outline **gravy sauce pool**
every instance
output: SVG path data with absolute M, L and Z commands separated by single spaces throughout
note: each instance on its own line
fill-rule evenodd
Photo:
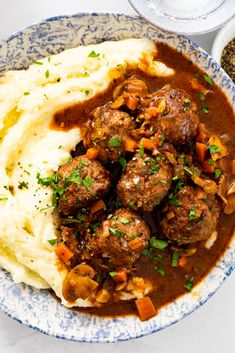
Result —
M 151 92 L 155 91 L 170 83 L 175 88 L 182 88 L 191 95 L 193 100 L 198 105 L 198 112 L 201 122 L 205 123 L 210 132 L 214 132 L 220 136 L 225 134 L 229 136 L 229 140 L 226 143 L 230 153 L 228 157 L 224 159 L 224 171 L 230 182 L 232 177 L 227 175 L 226 170 L 229 174 L 229 162 L 235 158 L 235 128 L 231 129 L 234 125 L 234 113 L 226 98 L 220 89 L 215 85 L 209 87 L 203 77 L 203 72 L 181 54 L 163 43 L 157 43 L 158 53 L 157 58 L 168 66 L 175 70 L 175 76 L 167 78 L 156 78 L 150 77 L 137 70 L 127 72 L 126 77 L 134 75 L 148 83 Z M 174 300 L 181 295 L 187 292 L 184 286 L 189 279 L 193 276 L 195 280 L 194 284 L 200 282 L 214 266 L 226 248 L 231 238 L 235 224 L 235 219 L 234 214 L 226 215 L 223 213 L 220 218 L 217 226 L 218 234 L 218 238 L 213 247 L 209 251 L 201 244 L 194 245 L 199 249 L 194 255 L 188 258 L 187 264 L 184 268 L 178 267 L 172 267 L 171 260 L 171 254 L 168 249 L 167 251 L 157 250 L 155 257 L 147 256 L 142 255 L 139 260 L 135 263 L 135 270 L 132 272 L 137 276 L 142 276 L 148 279 L 156 285 L 156 290 L 149 295 L 151 298 L 156 308 L 158 308 Z M 83 123 L 87 120 L 91 111 L 98 106 L 103 105 L 112 99 L 112 93 L 114 88 L 119 82 L 115 81 L 106 91 L 83 103 L 75 105 L 56 114 L 51 129 L 60 129 L 67 130 L 77 126 L 81 127 Z M 108 304 L 100 308 L 93 308 L 85 309 L 77 308 L 76 310 L 101 316 L 112 316 L 132 314 L 135 310 L 135 306 L 134 302 L 120 302 Z M 156 235 L 159 239 L 162 235 L 156 221 L 160 214 L 161 210 L 156 210 L 152 217 L 148 215 L 140 214 L 143 219 L 148 223 L 152 231 L 152 235 Z M 198 82 L 212 91 L 206 98 L 205 101 L 201 101 L 199 91 L 191 88 L 190 80 L 196 76 Z M 164 266 L 165 275 L 163 276 L 154 269 L 159 266 Z M 202 103 L 208 105 L 208 113 L 204 112 Z M 75 155 L 81 154 L 77 148 Z

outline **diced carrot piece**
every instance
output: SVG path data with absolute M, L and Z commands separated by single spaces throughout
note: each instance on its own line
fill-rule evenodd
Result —
M 58 257 L 64 261 L 66 264 L 74 255 L 74 253 L 64 244 L 60 244 L 56 249 L 55 251 Z
M 158 133 L 157 132 L 154 136 L 153 140 L 157 147 L 162 146 L 163 142 L 164 142 L 164 138 L 163 135 L 162 135 Z
M 126 137 L 123 141 L 123 147 L 125 151 L 131 152 L 135 152 L 135 151 L 137 147 L 137 142 L 131 139 L 127 138 Z
M 105 209 L 106 206 L 103 200 L 99 200 L 97 201 L 91 205 L 90 210 L 92 214 L 93 214 L 103 209 Z
M 197 159 L 200 163 L 201 162 L 205 161 L 207 152 L 207 145 L 203 143 L 197 142 L 196 143 L 196 147 Z
M 139 316 L 141 321 L 144 321 L 149 319 L 157 314 L 157 311 L 153 304 L 151 299 L 148 297 L 143 297 L 145 298 L 137 299 L 135 302 Z
M 178 265 L 181 267 L 185 267 L 188 261 L 186 257 L 184 256 L 180 257 L 180 258 L 178 262 Z
M 134 110 L 137 108 L 139 101 L 137 97 L 133 95 L 129 94 L 125 96 L 125 101 L 126 105 L 129 109 Z
M 98 157 L 99 155 L 99 150 L 95 148 L 89 148 L 86 153 L 86 157 L 90 159 L 94 159 Z
M 113 280 L 117 283 L 123 283 L 127 281 L 127 274 L 125 270 L 119 270 L 121 271 L 117 271 L 115 277 L 114 275 Z
M 132 250 L 135 250 L 139 248 L 143 245 L 141 238 L 137 237 L 136 238 L 128 242 L 128 244 Z
M 235 160 L 232 160 L 231 163 L 231 172 L 234 176 L 235 174 Z
M 195 139 L 199 142 L 204 142 L 207 136 L 206 127 L 205 129 L 205 124 L 201 123 L 199 125 L 197 138 Z
M 202 167 L 203 171 L 209 173 L 213 173 L 215 169 L 215 166 L 210 165 L 207 160 L 202 162 Z
M 142 138 L 140 142 L 140 146 L 143 146 L 144 149 L 149 150 L 154 150 L 156 147 L 156 145 L 153 140 L 148 139 L 146 138 Z

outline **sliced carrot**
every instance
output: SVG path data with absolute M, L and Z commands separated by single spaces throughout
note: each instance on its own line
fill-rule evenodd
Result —
M 141 321 L 144 321 L 149 319 L 157 314 L 157 311 L 153 304 L 151 299 L 148 297 L 143 297 L 145 298 L 137 299 L 135 302 L 139 316 Z
M 156 147 L 156 145 L 153 140 L 148 139 L 146 138 L 142 138 L 140 142 L 140 146 L 143 146 L 144 149 L 149 150 L 154 150 Z
M 213 166 L 210 164 L 209 164 L 207 160 L 202 162 L 202 167 L 203 171 L 209 173 L 213 173 L 215 169 L 215 166 Z
M 64 244 L 60 244 L 56 249 L 55 251 L 58 257 L 64 261 L 66 264 L 74 255 L 74 253 Z
M 90 209 L 91 213 L 92 214 L 93 214 L 103 209 L 105 209 L 106 206 L 103 200 L 99 200 L 97 201 L 91 205 Z
M 94 159 L 98 157 L 99 155 L 99 150 L 95 148 L 89 148 L 86 153 L 86 157 L 90 159 Z
M 234 176 L 235 174 L 235 160 L 232 160 L 231 163 L 231 172 Z
M 158 133 L 157 132 L 154 136 L 153 140 L 157 147 L 162 146 L 162 145 L 164 141 L 164 136 Z
M 200 163 L 201 162 L 205 161 L 207 152 L 207 145 L 203 143 L 197 142 L 196 143 L 196 147 L 197 159 Z
M 128 244 L 132 250 L 135 250 L 139 248 L 143 245 L 141 238 L 137 237 L 136 238 L 128 242 Z
M 127 107 L 131 110 L 135 110 L 137 108 L 139 101 L 139 100 L 135 95 L 129 94 L 125 96 L 125 102 Z
M 199 125 L 197 138 L 195 139 L 199 142 L 204 142 L 207 137 L 207 133 L 206 131 L 205 124 L 201 123 Z
M 123 141 L 123 147 L 125 151 L 131 152 L 135 152 L 135 151 L 137 147 L 137 142 L 131 139 L 127 138 L 126 137 Z
M 127 281 L 127 272 L 124 270 L 119 270 L 121 271 L 117 271 L 115 277 L 114 275 L 113 280 L 117 283 L 123 283 Z
M 180 257 L 180 258 L 178 262 L 178 265 L 181 267 L 185 267 L 188 261 L 186 257 L 184 256 Z

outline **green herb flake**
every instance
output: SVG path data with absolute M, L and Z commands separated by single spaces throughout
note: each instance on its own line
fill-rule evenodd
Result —
M 151 166 L 150 171 L 151 174 L 155 174 L 160 170 L 160 166 L 161 165 L 157 164 L 153 166 Z
M 49 239 L 51 240 L 47 240 L 50 245 L 53 246 L 56 244 L 57 240 L 58 239 Z
M 205 99 L 205 94 L 202 92 L 200 92 L 199 95 L 201 101 L 204 101 Z
M 204 104 L 202 104 L 202 106 L 203 112 L 207 114 L 209 112 L 209 108 L 208 105 Z
M 43 63 L 39 61 L 34 61 L 33 64 L 39 65 L 43 65 Z
M 173 182 L 174 181 L 179 179 L 179 176 L 177 175 L 173 177 L 172 178 Z
M 154 270 L 160 274 L 161 276 L 165 276 L 165 271 L 163 266 L 159 265 L 157 266 L 156 267 L 155 265 Z
M 115 277 L 117 273 L 115 271 L 111 271 L 110 273 L 109 271 L 109 275 L 112 277 Z
M 189 167 L 185 166 L 184 165 L 184 169 L 187 173 L 188 174 L 192 176 L 193 174 L 193 173 L 190 169 Z
M 222 172 L 221 169 L 217 168 L 216 168 L 214 172 L 215 177 L 217 180 L 220 176 Z
M 113 136 L 108 142 L 109 146 L 112 147 L 120 147 L 122 143 L 122 141 L 120 137 L 118 136 Z
M 142 159 L 144 156 L 144 149 L 143 140 L 140 144 L 140 147 L 139 154 Z
M 30 94 L 30 92 L 24 92 L 24 96 L 29 96 Z
M 167 183 L 167 180 L 166 179 L 163 179 L 159 181 L 164 185 L 168 184 Z
M 136 204 L 136 202 L 134 201 L 130 201 L 129 204 L 129 206 L 135 206 Z
M 22 190 L 23 188 L 28 189 L 28 182 L 23 181 L 19 181 L 18 184 L 18 189 Z
M 88 96 L 90 92 L 89 90 L 85 90 L 84 93 L 87 97 Z
M 178 266 L 179 256 L 179 251 L 174 251 L 174 252 L 172 256 L 172 264 L 171 262 L 172 266 L 173 267 L 177 267 Z
M 207 161 L 209 165 L 214 166 L 215 166 L 215 162 L 211 159 L 208 159 Z
M 168 195 L 169 203 L 169 204 L 173 206 L 177 206 L 177 207 L 181 205 L 181 201 L 178 199 L 177 195 L 175 195 L 172 193 Z
M 145 158 L 144 162 L 147 163 L 153 163 L 156 161 L 152 158 L 148 157 L 146 158 Z
M 220 148 L 216 145 L 212 144 L 213 145 L 209 145 L 208 148 L 210 151 L 210 153 L 214 154 L 215 153 L 220 153 L 221 152 Z
M 210 77 L 206 74 L 204 74 L 203 77 L 206 82 L 210 85 L 212 86 L 213 85 L 213 81 L 212 81 L 211 77 Z
M 168 245 L 168 244 L 165 240 L 157 239 L 157 238 L 153 236 L 153 238 L 152 236 L 149 240 L 149 245 L 153 248 L 159 249 L 161 250 L 165 249 Z
M 193 275 L 185 285 L 184 284 L 185 289 L 189 290 L 187 291 L 192 291 L 194 283 L 194 278 Z
M 85 166 L 88 166 L 89 164 L 86 160 L 80 159 L 81 164 Z
M 88 55 L 88 57 L 92 58 L 96 58 L 101 55 L 99 54 L 101 53 L 96 53 L 95 51 L 91 51 Z
M 92 180 L 91 175 L 90 177 L 89 175 L 85 177 L 82 181 L 83 186 L 87 189 L 85 190 L 88 190 L 92 183 Z
M 0 195 L 0 201 L 7 201 L 8 199 L 9 198 L 2 195 Z
M 122 156 L 119 160 L 119 162 L 123 169 L 123 171 L 126 167 L 127 162 L 125 158 L 123 157 Z
M 127 218 L 122 217 L 121 219 L 121 223 L 126 224 L 130 222 Z
M 125 237 L 126 234 L 123 232 L 121 232 L 117 229 L 109 227 L 109 232 L 114 235 L 118 237 Z
M 196 215 L 195 207 L 196 206 L 192 205 L 188 215 L 189 220 L 192 221 L 198 218 L 197 213 Z
M 49 70 L 47 69 L 45 72 L 45 77 L 48 78 L 49 78 L 50 74 Z
M 149 249 L 145 248 L 147 249 L 145 249 L 142 251 L 142 255 L 147 256 L 149 255 Z

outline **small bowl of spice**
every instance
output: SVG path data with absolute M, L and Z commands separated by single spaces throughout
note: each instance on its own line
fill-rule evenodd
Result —
M 214 58 L 222 67 L 227 73 L 233 81 L 234 83 L 235 81 L 235 17 L 233 17 L 218 33 L 213 44 L 212 51 L 212 55 Z

